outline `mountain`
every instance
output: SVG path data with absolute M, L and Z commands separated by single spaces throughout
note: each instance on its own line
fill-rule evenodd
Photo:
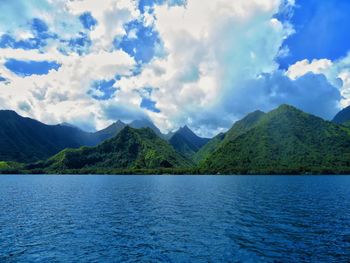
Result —
M 265 114 L 264 112 L 258 110 L 251 113 L 250 113 L 242 119 L 234 123 L 234 124 L 230 130 L 228 130 L 225 136 L 224 142 L 232 141 L 242 134 L 243 134 L 255 126 L 261 119 Z
M 133 121 L 129 124 L 128 125 L 133 128 L 135 129 L 148 128 L 149 128 L 155 132 L 159 137 L 164 138 L 165 135 L 161 133 L 161 132 L 158 127 L 155 126 L 150 120 L 144 119 L 142 120 L 137 120 Z
M 200 163 L 208 157 L 222 144 L 229 141 L 233 140 L 250 129 L 255 126 L 258 122 L 265 114 L 264 112 L 258 110 L 249 114 L 241 120 L 235 122 L 231 129 L 225 133 L 221 133 L 213 138 L 206 144 L 196 153 L 194 154 L 193 159 L 195 163 Z
M 124 128 L 128 125 L 129 126 L 136 129 L 147 128 L 149 128 L 153 130 L 158 136 L 162 138 L 165 136 L 161 132 L 151 121 L 147 120 L 136 120 L 130 123 L 131 124 L 126 124 L 119 120 L 118 121 L 107 127 L 106 128 L 95 133 L 95 135 L 101 142 L 105 140 L 109 139 L 115 136 Z
M 186 126 L 184 126 L 174 133 L 174 135 L 170 138 L 169 143 L 173 146 L 176 151 L 189 158 L 190 158 L 202 147 L 210 140 L 206 138 L 202 138 L 198 136 L 191 130 Z
M 78 127 L 72 124 L 65 122 L 60 123 L 59 125 L 73 128 L 80 129 Z
M 46 159 L 66 148 L 78 148 L 82 146 L 95 146 L 100 143 L 117 135 L 126 125 L 124 122 L 118 121 L 102 130 L 92 133 L 86 132 L 68 123 L 63 123 L 56 125 L 47 125 L 33 119 L 25 118 L 10 110 L 0 110 L 0 161 L 24 162 L 25 163 Z M 151 122 L 147 120 L 139 120 L 131 123 L 130 125 L 136 128 L 143 128 L 148 127 L 155 131 L 158 136 L 164 136 L 156 126 Z
M 335 123 L 339 124 L 343 124 L 350 123 L 350 106 L 349 106 L 345 108 L 338 113 L 336 115 L 333 119 L 332 121 Z
M 195 153 L 192 158 L 193 161 L 198 164 L 202 161 L 206 159 L 208 157 L 217 149 L 224 139 L 226 134 L 225 133 L 221 133 L 219 134 L 213 138 Z
M 217 173 L 251 173 L 255 174 L 276 173 L 335 173 L 350 170 L 350 130 L 346 127 L 329 122 L 317 117 L 303 112 L 291 106 L 283 105 L 278 108 L 266 114 L 262 114 L 252 126 L 251 128 L 238 134 L 231 130 L 227 134 L 233 136 L 230 140 L 225 138 L 225 140 L 201 165 L 202 171 Z
M 93 145 L 97 144 L 96 138 L 89 133 L 84 132 L 76 128 L 60 125 L 47 125 L 35 120 L 29 118 L 25 118 L 17 114 L 16 112 L 7 110 L 0 110 L 0 161 L 5 161 L 28 162 L 45 159 L 68 147 L 74 148 L 83 145 Z
M 127 125 L 119 120 L 118 121 L 107 127 L 95 133 L 95 135 L 98 139 L 98 140 L 102 142 L 103 141 L 111 138 L 115 136 Z
M 148 128 L 135 129 L 127 126 L 114 137 L 95 147 L 83 147 L 79 149 L 66 149 L 49 159 L 43 166 L 52 171 L 58 171 L 56 172 L 72 169 L 88 169 L 92 170 L 101 169 L 145 169 L 168 168 L 188 167 L 193 164 L 181 156 L 165 141 L 158 137 L 154 131 Z

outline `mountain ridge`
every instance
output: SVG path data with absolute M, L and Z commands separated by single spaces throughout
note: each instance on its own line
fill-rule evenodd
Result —
M 179 153 L 188 158 L 192 158 L 196 152 L 198 152 L 205 144 L 209 142 L 209 139 L 200 137 L 195 134 L 187 125 L 185 125 L 179 129 L 170 137 L 169 142 Z
M 350 152 L 350 131 L 345 127 L 339 126 L 315 116 L 308 114 L 288 105 L 281 105 L 280 107 L 265 114 L 254 127 L 241 134 L 236 138 L 223 144 L 213 153 L 207 158 L 202 166 L 204 170 L 215 172 L 239 173 L 248 174 L 265 173 L 322 173 L 326 171 L 336 171 L 349 170 Z
M 58 171 L 73 169 L 144 169 L 167 168 L 173 168 L 190 167 L 192 163 L 179 155 L 166 141 L 158 137 L 156 133 L 151 128 L 146 128 L 136 129 L 126 126 L 114 137 L 105 141 L 99 145 L 94 147 L 82 147 L 78 149 L 66 149 L 52 157 L 43 163 L 43 167 L 50 170 Z

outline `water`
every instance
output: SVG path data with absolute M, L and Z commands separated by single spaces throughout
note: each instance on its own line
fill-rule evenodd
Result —
M 26 175 L 24 176 L 0 176 L 0 262 L 119 262 L 123 261 L 164 262 L 350 262 L 350 177 L 344 176 L 280 176 L 119 176 L 64 176 Z

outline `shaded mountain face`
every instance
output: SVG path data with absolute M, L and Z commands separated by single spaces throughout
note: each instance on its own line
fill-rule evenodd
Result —
M 84 132 L 77 128 L 61 125 L 47 125 L 32 119 L 22 117 L 13 111 L 2 110 L 0 113 L 0 161 L 7 161 L 28 162 L 45 159 L 68 147 L 74 148 L 83 145 L 96 145 L 99 141 L 89 133 Z
M 345 108 L 338 113 L 336 115 L 333 119 L 332 121 L 335 123 L 340 124 L 350 124 L 350 106 L 349 106 Z
M 122 129 L 126 127 L 126 126 L 127 125 L 119 120 L 118 121 L 107 127 L 106 128 L 96 132 L 95 135 L 98 139 L 101 142 L 111 138 L 117 135 Z
M 59 125 L 73 128 L 80 129 L 78 127 L 72 124 L 65 122 L 61 123 Z
M 169 143 L 173 146 L 175 150 L 182 154 L 182 155 L 187 157 L 190 158 L 202 147 L 210 140 L 206 138 L 202 138 L 198 136 L 191 130 L 186 126 L 184 126 L 174 133 L 172 137 L 169 139 Z
M 324 173 L 328 171 L 336 172 L 338 171 L 349 170 L 350 162 L 350 131 L 347 127 L 337 125 L 312 115 L 307 114 L 293 107 L 286 105 L 282 105 L 277 109 L 261 116 L 256 123 L 246 130 L 238 134 L 231 129 L 227 134 L 237 134 L 229 140 L 225 138 L 219 146 L 204 162 L 201 166 L 203 170 L 207 171 L 225 173 L 296 173 L 309 172 Z
M 162 138 L 164 137 L 164 134 L 162 134 L 158 127 L 157 127 L 150 121 L 145 119 L 143 120 L 136 120 L 130 123 L 129 126 L 135 129 L 148 128 L 149 128 L 155 132 L 155 134 Z
M 0 110 L 0 161 L 11 161 L 28 163 L 40 160 L 44 160 L 56 154 L 66 148 L 78 148 L 82 146 L 95 146 L 100 143 L 117 135 L 122 129 L 126 127 L 125 123 L 118 121 L 104 129 L 93 133 L 86 132 L 68 123 L 64 123 L 57 125 L 47 125 L 33 119 L 22 117 L 13 111 L 5 110 Z M 143 128 L 148 127 L 155 131 L 158 136 L 163 136 L 158 128 L 151 121 L 135 121 L 130 124 L 136 128 Z
M 158 137 L 152 129 L 148 128 L 136 129 L 126 126 L 119 134 L 112 138 L 95 147 L 83 147 L 79 149 L 67 149 L 59 153 L 47 161 L 44 166 L 48 169 L 56 171 L 60 171 L 72 169 L 143 169 L 166 168 L 188 167 L 193 164 L 181 156 L 165 141 Z

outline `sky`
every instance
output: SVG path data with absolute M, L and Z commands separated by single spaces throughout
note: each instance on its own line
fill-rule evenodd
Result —
M 350 2 L 346 0 L 217 0 L 210 1 L 192 0 L 0 0 L 0 109 L 11 109 L 23 115 L 51 124 L 67 122 L 89 131 L 101 129 L 118 120 L 127 122 L 137 119 L 150 119 L 165 133 L 186 125 L 202 136 L 212 136 L 231 127 L 234 122 L 255 110 L 268 111 L 284 103 L 290 104 L 307 112 L 329 120 L 342 108 L 350 104 L 350 35 L 347 28 L 350 23 Z

